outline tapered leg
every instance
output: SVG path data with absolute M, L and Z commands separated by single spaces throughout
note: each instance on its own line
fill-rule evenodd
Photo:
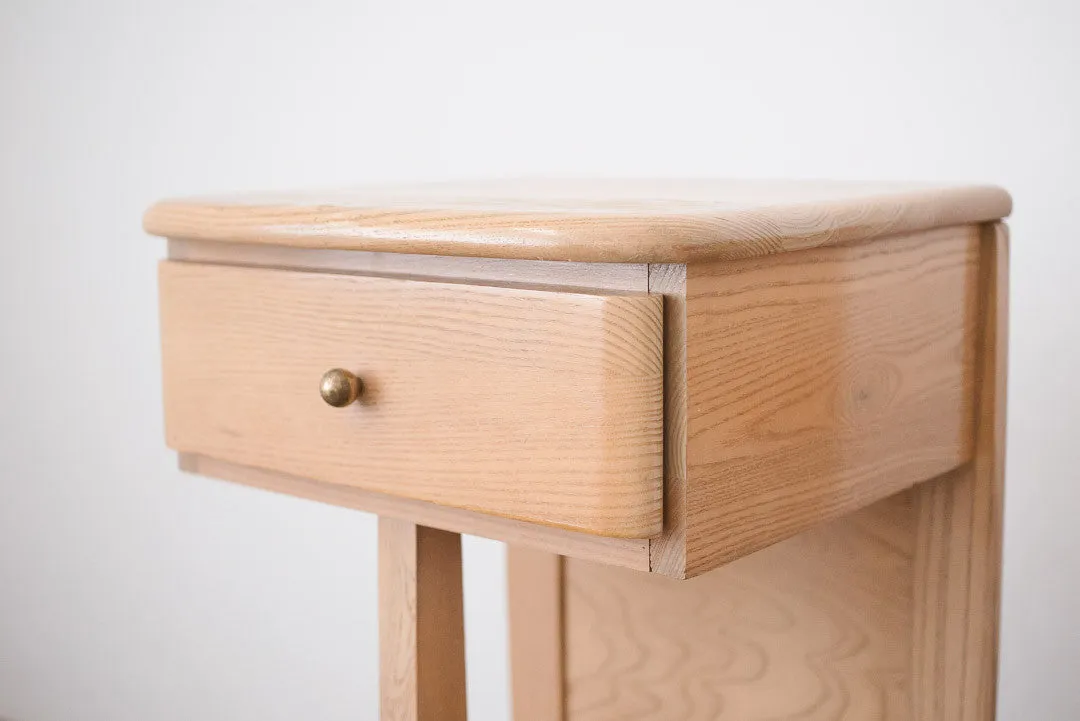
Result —
M 380 718 L 384 721 L 464 721 L 466 717 L 463 609 L 460 535 L 381 516 L 379 523 Z
M 1000 223 L 987 226 L 981 247 L 983 319 L 979 370 L 975 454 L 972 462 L 954 473 L 919 487 L 916 495 L 917 522 L 914 579 L 913 695 L 914 721 L 990 721 L 995 715 L 998 613 L 1000 581 L 1004 453 L 1008 253 L 1007 227 Z

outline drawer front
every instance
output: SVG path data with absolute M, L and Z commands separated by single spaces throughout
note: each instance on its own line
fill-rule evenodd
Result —
M 160 267 L 166 441 L 174 449 L 319 480 L 612 537 L 645 538 L 660 532 L 662 509 L 662 297 L 653 295 L 603 295 L 169 262 Z M 365 390 L 355 403 L 340 409 L 325 404 L 318 391 L 323 372 L 340 366 L 358 375 Z

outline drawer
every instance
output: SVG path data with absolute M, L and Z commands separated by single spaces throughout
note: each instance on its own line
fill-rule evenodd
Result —
M 659 534 L 662 520 L 662 298 L 656 295 L 567 292 L 164 261 L 160 269 L 165 424 L 168 444 L 174 449 L 317 480 L 611 537 L 644 538 Z M 344 368 L 360 377 L 364 390 L 357 401 L 343 408 L 329 406 L 319 395 L 320 378 L 331 368 Z

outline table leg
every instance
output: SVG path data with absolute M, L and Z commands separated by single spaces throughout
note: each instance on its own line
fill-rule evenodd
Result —
M 379 620 L 380 658 L 380 718 L 384 721 L 462 721 L 466 720 L 463 609 L 460 535 L 386 517 L 379 518 Z
M 975 451 L 973 461 L 953 474 L 918 487 L 916 503 L 917 518 L 912 690 L 915 721 L 990 721 L 995 717 L 998 611 L 1000 583 L 1004 455 L 1008 254 L 1007 228 L 1001 223 L 986 226 L 982 246 L 982 337 L 978 375 Z
M 512 701 L 514 721 L 564 721 L 564 700 L 563 556 L 518 546 L 509 546 L 508 551 L 508 593 L 511 647 Z

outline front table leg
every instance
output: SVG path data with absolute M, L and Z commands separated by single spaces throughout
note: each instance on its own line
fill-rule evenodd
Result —
M 466 715 L 464 639 L 460 535 L 391 518 L 379 517 L 379 622 L 380 660 L 380 718 L 385 721 L 465 721 Z

